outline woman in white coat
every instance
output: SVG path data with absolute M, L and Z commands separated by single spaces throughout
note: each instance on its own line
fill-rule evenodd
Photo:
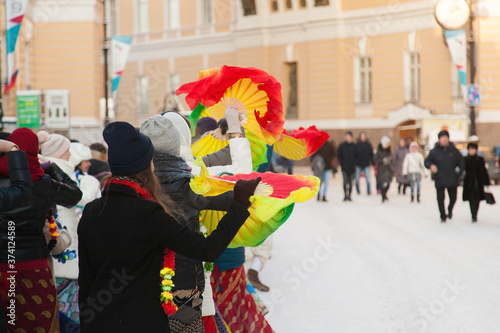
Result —
M 415 183 L 417 186 L 417 202 L 421 203 L 420 202 L 420 187 L 422 176 L 426 176 L 426 169 L 424 163 L 424 159 L 423 155 L 419 151 L 419 144 L 413 141 L 410 145 L 410 151 L 405 157 L 403 162 L 403 166 L 402 173 L 410 183 L 411 193 L 411 202 L 414 202 L 414 193 Z
M 77 280 L 79 272 L 78 265 L 78 242 L 77 229 L 84 206 L 88 203 L 100 197 L 100 185 L 98 180 L 92 176 L 87 175 L 76 167 L 89 164 L 81 162 L 88 162 L 92 157 L 90 149 L 82 144 L 78 143 L 70 143 L 68 139 L 63 136 L 56 134 L 48 134 L 45 130 L 37 133 L 40 143 L 41 153 L 46 160 L 56 164 L 76 182 L 83 194 L 80 202 L 74 208 L 65 208 L 57 205 L 57 210 L 62 226 L 67 228 L 68 233 L 71 237 L 71 244 L 67 250 L 76 252 L 77 258 L 73 260 L 69 260 L 64 263 L 54 261 L 54 274 L 56 278 L 56 287 L 58 295 L 59 305 L 59 311 L 77 323 L 79 322 L 78 298 L 78 285 Z

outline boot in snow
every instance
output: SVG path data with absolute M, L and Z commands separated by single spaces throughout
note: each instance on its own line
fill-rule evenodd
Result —
M 253 269 L 249 269 L 247 275 L 249 281 L 252 285 L 255 288 L 259 290 L 265 292 L 267 292 L 271 289 L 268 287 L 261 283 L 258 277 L 258 273 L 257 271 Z
M 420 203 L 420 196 L 421 195 L 417 194 L 417 202 Z
M 411 197 L 411 201 L 413 204 L 414 200 L 414 196 L 412 193 Z

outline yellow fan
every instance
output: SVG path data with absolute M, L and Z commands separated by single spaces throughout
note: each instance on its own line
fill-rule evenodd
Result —
M 274 151 L 280 155 L 288 159 L 293 160 L 300 160 L 304 158 L 306 154 L 307 150 L 307 146 L 302 140 L 291 137 L 292 136 L 282 134 L 282 140 L 278 141 L 274 145 Z

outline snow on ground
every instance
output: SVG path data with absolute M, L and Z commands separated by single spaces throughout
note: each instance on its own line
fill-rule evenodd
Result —
M 389 194 L 389 202 L 382 205 L 380 195 L 366 196 L 366 186 L 362 179 L 362 195 L 353 194 L 353 202 L 343 203 L 341 174 L 330 180 L 327 203 L 312 200 L 303 204 L 297 204 L 291 218 L 275 233 L 273 256 L 260 274 L 261 280 L 272 288 L 269 293 L 259 293 L 271 312 L 266 317 L 277 333 L 310 332 L 370 332 L 437 332 L 441 333 L 500 332 L 500 222 L 498 218 L 499 207 L 481 204 L 478 224 L 472 224 L 468 204 L 461 200 L 462 191 L 460 187 L 453 219 L 444 224 L 440 222 L 433 183 L 428 179 L 423 180 L 422 204 L 410 204 L 408 195 L 399 197 L 394 181 Z M 500 200 L 500 187 L 493 186 L 490 190 Z M 307 168 L 296 168 L 295 173 L 310 174 Z

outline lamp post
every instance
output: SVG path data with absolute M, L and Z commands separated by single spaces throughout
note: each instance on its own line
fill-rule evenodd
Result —
M 470 72 L 470 81 L 473 86 L 475 84 L 476 66 L 477 65 L 476 61 L 476 44 L 475 40 L 473 23 L 475 18 L 475 7 L 478 0 L 470 0 L 469 4 L 470 8 L 469 25 L 469 33 L 468 46 L 469 50 Z M 470 119 L 471 127 L 470 132 L 471 136 L 477 134 L 476 129 L 476 121 L 475 106 L 470 105 Z
M 106 2 L 107 1 L 103 0 L 103 5 L 104 19 L 103 23 L 104 31 L 104 45 L 102 49 L 104 57 L 104 81 L 105 95 L 104 93 L 105 99 L 105 112 L 104 127 L 109 123 L 109 112 L 108 97 L 109 89 L 108 66 L 108 57 L 109 45 L 109 41 L 107 37 L 107 23 L 106 6 Z

